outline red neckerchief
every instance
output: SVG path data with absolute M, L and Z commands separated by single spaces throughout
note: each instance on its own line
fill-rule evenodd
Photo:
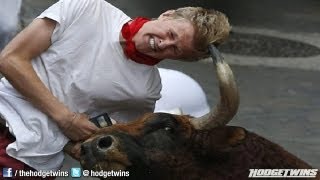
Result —
M 134 36 L 146 22 L 150 21 L 151 20 L 146 18 L 140 17 L 138 17 L 134 19 L 130 22 L 130 25 L 128 21 L 127 23 L 123 25 L 121 32 L 122 33 L 122 37 L 126 40 L 125 45 L 124 54 L 130 59 L 138 63 L 147 65 L 152 66 L 160 62 L 161 60 L 162 59 L 157 59 L 139 52 L 137 50 L 135 46 L 135 44 L 132 40 L 132 39 Z

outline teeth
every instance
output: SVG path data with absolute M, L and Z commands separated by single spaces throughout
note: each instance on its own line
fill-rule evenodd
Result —
M 150 38 L 150 39 L 149 43 L 152 49 L 155 50 L 155 39 L 154 38 Z

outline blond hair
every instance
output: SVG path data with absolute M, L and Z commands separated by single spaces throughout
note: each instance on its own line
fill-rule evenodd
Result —
M 209 44 L 219 45 L 226 40 L 230 33 L 231 27 L 225 14 L 215 10 L 211 9 L 207 9 L 200 7 L 182 7 L 184 8 L 179 8 L 174 11 L 170 16 L 175 19 L 183 18 L 191 22 L 195 29 L 194 44 L 195 49 L 196 53 L 195 52 L 195 57 L 190 57 L 196 60 L 210 56 L 209 55 L 208 48 Z

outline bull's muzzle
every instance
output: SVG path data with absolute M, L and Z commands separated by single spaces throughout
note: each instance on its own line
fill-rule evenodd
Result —
M 104 157 L 106 153 L 109 149 L 113 148 L 113 143 L 115 142 L 115 138 L 111 135 L 107 135 L 105 136 L 101 136 L 97 138 L 90 142 L 86 142 L 82 144 L 81 149 L 81 155 L 86 155 L 84 156 L 93 155 L 98 158 L 100 157 Z
M 105 159 L 108 154 L 108 151 L 112 151 L 112 149 L 115 149 L 114 144 L 116 142 L 115 138 L 111 135 L 104 135 L 106 136 L 101 136 L 93 140 L 94 141 L 84 142 L 81 146 L 81 163 L 85 168 L 90 169 L 96 165 L 99 160 Z

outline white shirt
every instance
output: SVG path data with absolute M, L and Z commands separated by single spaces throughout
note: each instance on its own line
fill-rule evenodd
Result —
M 72 111 L 86 114 L 93 116 L 105 112 L 109 113 L 110 117 L 123 122 L 132 120 L 146 112 L 153 112 L 155 101 L 160 98 L 161 83 L 159 73 L 156 67 L 139 64 L 127 59 L 124 55 L 119 42 L 119 34 L 124 23 L 131 19 L 121 11 L 103 0 L 61 0 L 42 13 L 38 18 L 49 18 L 55 20 L 57 24 L 51 38 L 52 44 L 50 48 L 32 61 L 34 69 L 42 81 L 51 92 Z M 69 139 L 64 136 L 55 123 L 31 104 L 11 86 L 6 79 L 2 77 L 0 85 L 0 113 L 6 121 L 11 133 L 16 137 L 16 141 L 7 147 L 7 153 L 11 156 L 38 170 L 56 170 L 60 168 L 63 160 L 62 149 Z

